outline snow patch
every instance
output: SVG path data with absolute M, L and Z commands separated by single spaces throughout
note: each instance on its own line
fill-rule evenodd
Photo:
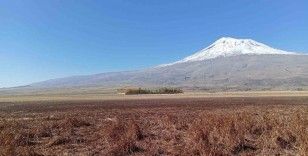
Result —
M 207 47 L 199 51 L 194 54 L 183 59 L 169 64 L 164 64 L 157 67 L 162 67 L 171 65 L 179 63 L 192 62 L 197 61 L 201 61 L 215 58 L 220 57 L 224 57 L 240 55 L 247 54 L 257 55 L 266 54 L 294 55 L 299 54 L 294 52 L 289 52 L 273 48 L 270 47 L 264 44 L 258 42 L 251 39 L 237 39 L 229 37 L 224 37 L 214 42 L 214 43 Z

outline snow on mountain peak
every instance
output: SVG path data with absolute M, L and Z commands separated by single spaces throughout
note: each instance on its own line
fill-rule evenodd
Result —
M 215 58 L 220 57 L 224 57 L 240 55 L 245 54 L 255 55 L 268 54 L 296 54 L 298 53 L 284 51 L 282 50 L 272 48 L 264 44 L 258 42 L 251 39 L 237 39 L 229 37 L 222 37 L 209 46 L 199 51 L 194 54 L 174 63 L 162 65 L 163 66 L 179 63 L 198 61 L 206 60 Z

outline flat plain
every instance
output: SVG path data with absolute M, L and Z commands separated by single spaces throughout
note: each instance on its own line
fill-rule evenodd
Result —
M 179 95 L 140 95 L 136 96 L 114 95 L 87 95 L 88 98 L 77 96 L 62 96 L 58 95 L 50 96 L 42 95 L 38 96 L 0 97 L 0 155 L 306 155 L 308 151 L 308 99 L 307 92 L 262 92 L 234 93 L 191 93 Z

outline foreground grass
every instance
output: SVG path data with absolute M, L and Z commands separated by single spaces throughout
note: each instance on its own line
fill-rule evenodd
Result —
M 211 109 L 193 105 L 185 107 L 142 107 L 114 108 L 88 109 L 89 106 L 85 105 L 79 109 L 72 107 L 66 110 L 48 111 L 47 110 L 18 112 L 19 111 L 1 112 L 0 129 L 0 155 L 73 155 L 77 154 L 86 155 L 305 155 L 308 151 L 308 109 L 307 105 L 297 106 L 242 106 L 240 109 L 228 107 L 218 109 L 216 108 Z

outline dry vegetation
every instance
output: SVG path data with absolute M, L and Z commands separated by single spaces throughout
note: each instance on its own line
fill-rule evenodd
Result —
M 178 88 L 168 88 L 164 87 L 166 88 L 152 89 L 144 89 L 140 88 L 136 89 L 127 89 L 124 91 L 125 95 L 129 95 L 142 94 L 176 94 L 183 93 L 183 90 L 182 90 Z
M 250 98 L 214 98 L 180 99 L 125 100 L 96 101 L 46 102 L 12 103 L 0 103 L 0 155 L 114 155 L 118 156 L 123 155 L 306 155 L 308 151 L 308 97 L 280 97 L 272 98 L 268 97 Z

